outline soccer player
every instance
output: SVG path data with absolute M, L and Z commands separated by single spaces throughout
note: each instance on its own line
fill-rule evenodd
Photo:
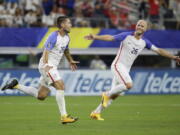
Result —
M 86 36 L 85 35 L 85 39 L 90 40 L 97 40 L 112 41 L 116 40 L 121 42 L 119 51 L 118 52 L 111 66 L 111 70 L 113 74 L 113 78 L 112 85 L 110 91 L 104 92 L 102 95 L 102 101 L 100 104 L 90 115 L 91 118 L 97 120 L 104 120 L 101 116 L 101 112 L 111 104 L 113 100 L 114 100 L 125 91 L 126 91 L 132 88 L 133 84 L 132 80 L 129 74 L 132 65 L 135 60 L 142 50 L 145 48 L 149 49 L 155 52 L 160 55 L 174 60 L 178 63 L 180 62 L 180 58 L 177 56 L 171 55 L 170 53 L 163 49 L 159 48 L 154 45 L 147 39 L 143 36 L 144 33 L 147 29 L 147 22 L 144 20 L 139 20 L 136 25 L 136 28 L 134 32 L 123 32 L 119 34 L 114 36 L 110 35 L 94 35 L 90 34 Z
M 65 55 L 70 65 L 70 66 L 73 71 L 77 69 L 77 65 L 75 64 L 79 63 L 78 61 L 74 61 L 69 51 L 68 46 L 70 39 L 68 35 L 71 29 L 72 25 L 70 19 L 66 16 L 62 16 L 57 18 L 57 26 L 59 30 L 54 32 L 50 35 L 45 43 L 45 47 L 41 58 L 39 64 L 39 71 L 41 75 L 40 80 L 40 85 L 39 89 L 33 88 L 35 87 L 26 86 L 19 84 L 17 80 L 15 79 L 14 79 L 5 85 L 2 89 L 2 90 L 11 89 L 17 89 L 24 92 L 25 93 L 33 96 L 40 100 L 44 100 L 48 95 L 50 91 L 48 86 L 52 86 L 57 90 L 56 93 L 56 100 L 61 116 L 61 120 L 62 124 L 71 123 L 72 123 L 78 120 L 78 118 L 74 118 L 67 114 L 64 96 L 64 92 L 65 88 L 64 83 L 58 72 L 58 66 L 61 60 L 63 55 Z

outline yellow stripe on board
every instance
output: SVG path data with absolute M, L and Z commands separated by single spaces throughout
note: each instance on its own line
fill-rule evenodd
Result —
M 58 30 L 58 28 L 56 27 L 51 27 L 53 28 L 49 28 L 48 31 L 42 39 L 40 43 L 38 44 L 37 48 L 43 48 L 46 41 L 49 35 L 53 32 Z
M 92 34 L 98 34 L 100 30 L 99 28 L 92 28 L 94 29 L 90 28 L 72 28 L 70 34 L 69 32 L 70 40 L 69 48 L 80 48 L 82 49 L 87 48 L 91 45 L 93 41 L 91 40 L 85 40 L 84 37 L 85 36 L 91 33 Z M 44 47 L 44 43 L 45 43 L 49 35 L 53 32 L 59 29 L 55 27 L 52 27 L 51 29 L 50 27 L 48 31 L 42 39 L 40 43 L 39 43 L 37 48 L 42 48 Z
M 71 37 L 69 48 L 79 48 L 83 49 L 84 48 L 88 48 L 91 44 L 93 41 L 91 40 L 85 40 L 84 37 L 85 36 L 91 33 L 92 34 L 98 34 L 100 30 L 99 28 L 92 28 L 94 29 L 90 28 L 72 28 L 72 29 L 69 35 L 70 35 L 70 39 Z

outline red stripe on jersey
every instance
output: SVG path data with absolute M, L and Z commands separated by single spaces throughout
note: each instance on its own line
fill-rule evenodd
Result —
M 122 52 L 123 44 L 121 44 L 120 50 L 119 50 L 117 59 L 115 63 L 115 69 L 118 74 L 119 75 L 121 80 L 122 80 L 125 85 L 126 83 L 125 81 L 118 70 L 117 65 L 117 63 L 120 58 L 121 52 Z
M 51 79 L 53 83 L 55 82 L 53 78 L 49 72 L 48 73 L 48 74 Z

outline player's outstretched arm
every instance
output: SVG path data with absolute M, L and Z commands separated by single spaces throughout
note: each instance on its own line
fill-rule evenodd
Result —
M 74 61 L 69 51 L 69 49 L 67 49 L 64 51 L 64 55 L 65 55 L 67 59 L 70 64 L 71 70 L 75 71 L 77 69 L 77 65 L 75 65 L 79 63 L 79 61 Z
M 98 40 L 109 41 L 113 41 L 114 39 L 114 37 L 110 35 L 98 35 L 88 34 L 90 35 L 86 35 L 84 38 L 87 40 Z
M 170 53 L 164 49 L 159 48 L 156 48 L 152 50 L 154 51 L 158 54 L 165 57 L 175 60 L 178 64 L 179 66 L 180 62 L 180 57 L 179 56 L 175 56 Z

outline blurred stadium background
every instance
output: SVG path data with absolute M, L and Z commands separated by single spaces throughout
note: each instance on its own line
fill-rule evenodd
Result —
M 136 134 L 140 135 L 155 134 L 167 134 L 180 135 L 180 117 L 180 68 L 174 61 L 158 56 L 150 51 L 146 50 L 141 54 L 135 62 L 132 69 L 131 75 L 134 81 L 133 89 L 126 93 L 127 96 L 117 100 L 114 106 L 112 105 L 112 110 L 103 114 L 109 119 L 109 123 L 99 123 L 91 122 L 88 118 L 89 113 L 99 102 L 98 97 L 92 97 L 99 95 L 104 91 L 109 89 L 112 81 L 110 69 L 110 66 L 118 50 L 119 43 L 115 42 L 91 41 L 87 41 L 82 38 L 89 33 L 98 34 L 110 34 L 114 35 L 123 31 L 130 31 L 134 29 L 137 20 L 142 19 L 148 20 L 151 25 L 151 29 L 146 33 L 146 37 L 156 45 L 169 51 L 175 55 L 180 55 L 180 0 L 0 0 L 0 88 L 10 79 L 16 77 L 23 84 L 38 87 L 39 74 L 37 69 L 39 60 L 43 50 L 43 44 L 50 33 L 56 30 L 55 23 L 56 18 L 61 15 L 66 15 L 71 17 L 73 27 L 70 35 L 71 41 L 69 46 L 74 58 L 80 61 L 78 72 L 70 72 L 68 65 L 67 60 L 63 59 L 60 66 L 60 73 L 66 85 L 66 95 L 70 95 L 70 101 L 67 97 L 67 103 L 72 112 L 75 110 L 82 119 L 76 126 L 68 127 L 60 131 L 57 129 L 62 126 L 53 126 L 57 121 L 51 116 L 45 116 L 52 113 L 57 114 L 56 105 L 52 98 L 43 104 L 35 101 L 22 93 L 18 91 L 12 91 L 8 90 L 4 92 L 0 91 L 0 122 L 0 130 L 4 135 L 9 134 L 36 134 L 40 133 L 47 134 L 55 134 L 59 133 L 72 134 L 101 134 L 102 129 L 104 134 Z M 42 115 L 41 109 L 37 112 L 33 110 L 38 108 L 38 104 L 46 114 Z M 24 111 L 23 107 L 29 107 L 29 112 L 19 113 Z M 33 115 L 28 119 L 29 125 L 27 124 L 26 115 Z M 51 95 L 55 95 L 55 90 L 52 89 Z M 10 132 L 8 123 L 13 127 Z M 45 111 L 49 106 L 52 111 Z M 73 131 L 68 133 L 65 129 Z M 142 118 L 139 113 L 145 115 Z M 33 121 L 37 122 L 33 127 Z M 126 126 L 121 124 L 127 122 Z M 118 128 L 118 123 L 122 129 Z M 22 131 L 18 130 L 22 126 Z M 88 103 L 83 104 L 84 100 Z M 16 97 L 9 97 L 9 95 L 14 96 Z M 43 121 L 45 125 L 43 128 Z M 153 118 L 157 116 L 157 119 Z

